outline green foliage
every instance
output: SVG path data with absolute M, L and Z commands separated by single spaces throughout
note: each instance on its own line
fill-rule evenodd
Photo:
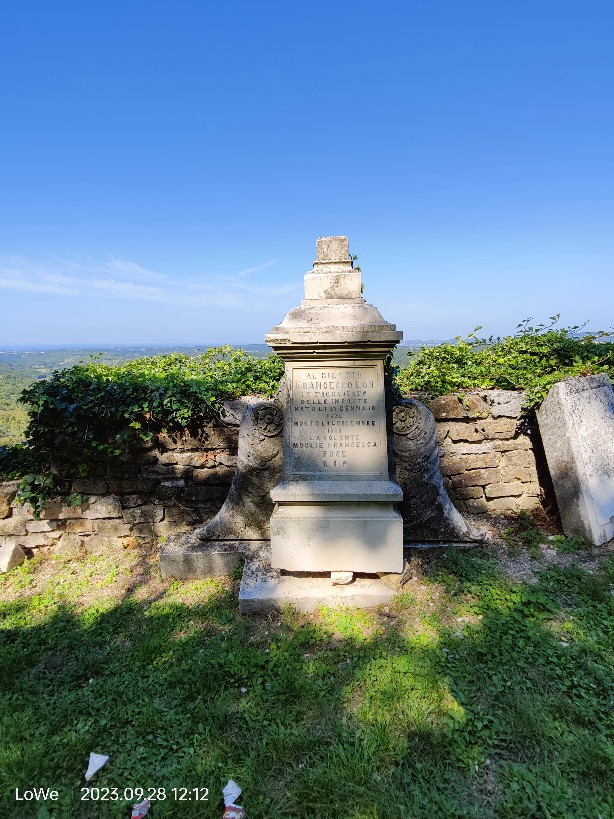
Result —
M 423 391 L 432 395 L 441 395 L 468 389 L 493 389 L 525 390 L 526 394 L 526 405 L 533 407 L 541 403 L 552 384 L 567 377 L 605 372 L 614 377 L 614 343 L 602 340 L 612 335 L 604 331 L 581 335 L 582 327 L 555 328 L 559 315 L 550 317 L 550 323 L 530 327 L 531 318 L 521 322 L 515 335 L 498 338 L 483 339 L 476 336 L 481 327 L 477 328 L 464 339 L 457 337 L 454 343 L 446 343 L 433 347 L 425 347 L 410 356 L 409 364 L 397 373 L 397 385 L 402 392 Z
M 211 349 L 194 358 L 182 353 L 132 360 L 116 365 L 110 365 L 96 360 L 55 371 L 49 378 L 36 382 L 22 393 L 21 402 L 28 406 L 27 446 L 23 448 L 0 448 L 0 477 L 24 476 L 19 499 L 29 502 L 37 512 L 46 498 L 55 493 L 58 475 L 67 477 L 84 476 L 113 459 L 128 457 L 132 447 L 146 441 L 161 430 L 178 431 L 197 427 L 205 419 L 215 417 L 224 399 L 254 393 L 270 396 L 275 392 L 283 371 L 283 362 L 275 355 L 258 360 L 241 350 L 226 346 Z M 24 464 L 31 468 L 34 474 L 24 473 Z

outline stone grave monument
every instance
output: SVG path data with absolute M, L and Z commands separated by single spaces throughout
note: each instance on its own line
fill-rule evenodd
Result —
M 593 376 L 569 378 L 553 385 L 537 413 L 539 428 L 556 496 L 563 529 L 567 536 L 576 535 L 595 545 L 600 545 L 614 537 L 614 392 L 609 378 L 605 373 Z
M 384 381 L 384 360 L 403 335 L 382 318 L 378 310 L 364 301 L 360 272 L 352 268 L 347 237 L 329 237 L 317 239 L 315 268 L 305 275 L 305 299 L 264 339 L 284 361 L 287 390 L 284 424 L 283 479 L 270 491 L 275 507 L 270 521 L 271 561 L 273 568 L 307 572 L 338 571 L 371 572 L 402 572 L 403 523 L 396 505 L 403 499 L 400 486 L 389 478 Z
M 313 269 L 305 275 L 305 298 L 266 337 L 266 341 L 285 362 L 285 374 L 275 399 L 252 401 L 240 423 L 237 470 L 223 509 L 204 527 L 168 538 L 160 554 L 161 569 L 164 576 L 189 577 L 229 573 L 245 558 L 239 602 L 242 611 L 260 611 L 289 602 L 302 609 L 312 609 L 320 603 L 374 605 L 390 599 L 399 586 L 403 566 L 404 523 L 413 540 L 463 542 L 482 539 L 484 535 L 473 530 L 451 503 L 442 481 L 433 414 L 419 401 L 395 397 L 385 378 L 385 360 L 403 335 L 362 297 L 361 275 L 350 260 L 347 236 L 318 238 Z

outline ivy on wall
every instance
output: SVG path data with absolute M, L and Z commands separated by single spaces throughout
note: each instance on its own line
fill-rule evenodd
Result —
M 397 386 L 401 392 L 423 391 L 431 395 L 442 395 L 469 389 L 501 389 L 526 391 L 526 408 L 538 406 L 554 383 L 570 376 L 585 376 L 603 372 L 614 376 L 614 343 L 605 340 L 612 335 L 607 332 L 583 333 L 583 326 L 556 328 L 559 316 L 550 317 L 550 323 L 531 326 L 531 318 L 519 323 L 516 335 L 486 339 L 476 336 L 481 327 L 477 328 L 464 339 L 459 337 L 453 342 L 423 348 L 410 356 L 408 365 L 398 370 L 396 377 Z

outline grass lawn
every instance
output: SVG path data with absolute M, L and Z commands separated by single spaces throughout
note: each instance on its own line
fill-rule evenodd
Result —
M 347 819 L 390 819 L 396 817 L 614 817 L 614 595 L 614 559 L 610 550 L 582 551 L 580 545 L 562 538 L 549 541 L 550 552 L 538 546 L 546 537 L 525 528 L 512 530 L 504 547 L 423 553 L 417 556 L 415 576 L 390 608 L 367 612 L 322 610 L 312 616 L 289 612 L 269 617 L 239 616 L 236 602 L 238 578 L 179 583 L 160 580 L 156 553 L 132 547 L 102 554 L 55 554 L 33 559 L 0 579 L 0 816 L 7 819 L 127 817 L 140 789 L 165 789 L 167 799 L 154 802 L 150 817 L 221 817 L 221 789 L 231 777 L 241 785 L 248 819 L 311 817 Z M 111 757 L 89 784 L 119 799 L 81 801 L 84 773 L 91 750 Z M 15 788 L 51 787 L 59 791 L 58 802 L 15 802 Z M 523 576 L 515 576 L 509 565 L 529 567 Z

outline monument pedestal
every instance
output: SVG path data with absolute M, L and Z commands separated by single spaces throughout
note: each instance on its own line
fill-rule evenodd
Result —
M 402 571 L 402 548 L 403 526 L 401 515 L 393 505 L 402 501 L 402 493 L 398 485 L 390 481 L 357 481 L 345 483 L 338 481 L 299 481 L 292 483 L 280 483 L 270 494 L 276 506 L 271 519 L 271 563 L 273 567 L 294 571 L 357 571 L 369 573 Z
M 400 487 L 389 479 L 383 361 L 403 336 L 361 297 L 360 272 L 352 268 L 346 236 L 317 239 L 317 258 L 312 271 L 305 276 L 305 299 L 264 339 L 286 362 L 287 401 L 285 406 L 283 479 L 270 493 L 275 506 L 271 519 L 271 563 L 274 568 L 297 572 L 345 571 L 364 572 L 402 572 L 403 522 L 395 506 L 403 499 Z

